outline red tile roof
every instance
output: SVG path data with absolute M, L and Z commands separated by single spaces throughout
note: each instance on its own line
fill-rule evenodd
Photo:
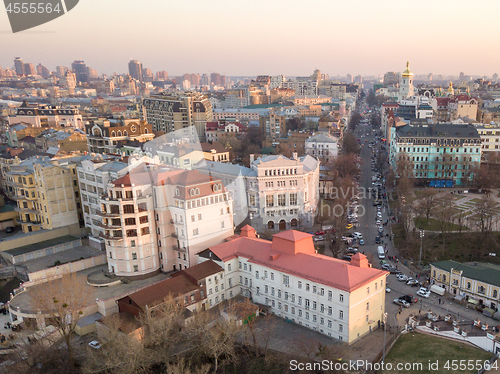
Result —
M 251 262 L 306 279 L 346 291 L 351 292 L 369 282 L 386 275 L 386 271 L 364 266 L 367 261 L 362 255 L 358 256 L 358 266 L 355 259 L 353 263 L 314 253 L 297 252 L 291 255 L 291 251 L 284 252 L 273 247 L 273 242 L 257 238 L 241 237 L 209 248 L 223 262 L 238 256 L 246 258 Z M 277 239 L 285 240 L 290 239 L 289 243 L 293 247 L 294 241 L 313 240 L 309 237 L 305 237 L 304 233 L 287 232 L 274 235 L 273 241 Z
M 184 273 L 192 277 L 197 282 L 219 272 L 223 271 L 224 269 L 213 261 L 209 260 L 188 268 L 174 275 L 175 276 L 178 274 Z
M 146 305 L 150 307 L 162 302 L 166 297 L 170 295 L 174 298 L 184 294 L 198 289 L 198 285 L 192 281 L 192 279 L 181 272 L 178 276 L 161 281 L 150 286 L 128 295 L 129 298 L 140 307 L 144 308 Z

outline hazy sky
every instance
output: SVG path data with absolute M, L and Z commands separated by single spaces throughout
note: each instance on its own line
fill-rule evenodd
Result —
M 53 71 L 57 65 L 69 66 L 73 60 L 82 59 L 100 73 L 127 72 L 127 62 L 133 57 L 154 71 L 165 70 L 171 75 L 217 72 L 228 75 L 254 75 L 261 74 L 310 75 L 315 68 L 334 76 L 350 74 L 372 75 L 389 71 L 403 71 L 408 58 L 414 74 L 444 74 L 457 75 L 461 72 L 490 76 L 496 72 L 500 73 L 499 29 L 492 16 L 500 13 L 500 0 L 420 0 L 416 1 L 402 0 L 251 0 L 80 0 L 79 4 L 67 14 L 44 25 L 12 35 L 5 10 L 0 8 L 0 66 L 12 68 L 14 57 L 20 56 L 25 62 L 41 63 Z

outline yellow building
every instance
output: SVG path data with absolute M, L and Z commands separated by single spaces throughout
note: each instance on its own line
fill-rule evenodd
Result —
M 451 260 L 431 263 L 431 278 L 435 284 L 442 287 L 457 299 L 468 299 L 471 303 L 481 305 L 496 310 L 498 307 L 500 296 L 500 266 L 488 263 L 470 263 L 464 264 Z
M 78 223 L 78 218 L 71 170 L 66 167 L 53 165 L 48 157 L 36 157 L 21 162 L 16 166 L 11 166 L 9 171 L 5 173 L 7 186 L 13 187 L 13 197 L 17 203 L 15 210 L 19 213 L 19 223 L 21 223 L 23 232 L 37 231 L 41 229 L 52 229 L 67 226 Z

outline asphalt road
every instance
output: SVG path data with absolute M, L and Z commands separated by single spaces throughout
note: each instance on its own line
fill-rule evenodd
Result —
M 418 287 L 412 287 L 403 282 L 398 281 L 394 274 L 388 274 L 387 283 L 392 292 L 386 293 L 386 311 L 388 315 L 388 326 L 404 326 L 406 319 L 410 313 L 425 313 L 430 310 L 439 315 L 453 314 L 456 319 L 467 320 L 479 319 L 491 325 L 499 325 L 498 321 L 489 318 L 474 310 L 452 301 L 443 298 L 433 292 L 428 299 L 417 296 Z M 371 196 L 371 177 L 375 174 L 371 170 L 371 161 L 372 149 L 367 146 L 374 139 L 372 126 L 363 124 L 359 124 L 356 128 L 355 133 L 356 137 L 361 139 L 361 169 L 360 188 L 364 189 L 364 199 L 359 200 L 360 207 L 358 221 L 359 226 L 349 231 L 358 231 L 362 233 L 365 244 L 359 248 L 368 258 L 371 264 L 377 268 L 381 268 L 377 252 L 377 248 L 379 244 L 375 244 L 375 238 L 378 234 L 376 223 L 376 215 L 377 209 L 373 205 L 373 200 Z M 407 293 L 417 297 L 418 303 L 412 304 L 410 308 L 403 308 L 402 314 L 398 316 L 399 306 L 393 303 L 394 300 Z M 406 275 L 415 278 L 416 274 L 411 273 L 409 269 L 402 263 L 390 262 Z M 384 243 L 379 245 L 387 246 L 389 256 L 397 256 L 392 242 L 383 237 Z M 382 208 L 383 221 L 389 218 L 387 209 Z M 384 228 L 384 234 L 391 234 L 389 225 Z M 361 205 L 365 210 L 364 215 L 361 215 Z

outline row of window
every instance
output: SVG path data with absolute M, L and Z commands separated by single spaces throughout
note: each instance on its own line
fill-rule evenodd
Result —
M 292 169 L 286 168 L 288 169 L 266 169 L 265 172 L 265 176 L 271 176 L 290 175 L 295 175 L 297 174 L 297 170 L 296 168 Z
M 311 314 L 307 311 L 304 312 L 302 309 L 293 307 L 293 306 L 289 307 L 289 305 L 285 304 L 282 309 L 282 303 L 278 301 L 277 305 L 277 309 L 282 310 L 287 314 L 289 311 L 292 315 L 296 315 L 299 317 L 303 317 L 308 321 L 312 316 L 312 322 L 317 322 L 317 314 Z M 274 308 L 276 307 L 276 301 L 271 299 L 267 298 L 265 300 L 266 305 L 268 305 Z M 333 325 L 333 320 L 327 320 L 327 327 L 332 329 Z M 320 325 L 325 325 L 325 319 L 321 316 L 319 320 Z M 338 332 L 343 332 L 343 325 L 339 323 L 338 328 Z M 342 311 L 340 319 L 343 319 L 343 313 Z

